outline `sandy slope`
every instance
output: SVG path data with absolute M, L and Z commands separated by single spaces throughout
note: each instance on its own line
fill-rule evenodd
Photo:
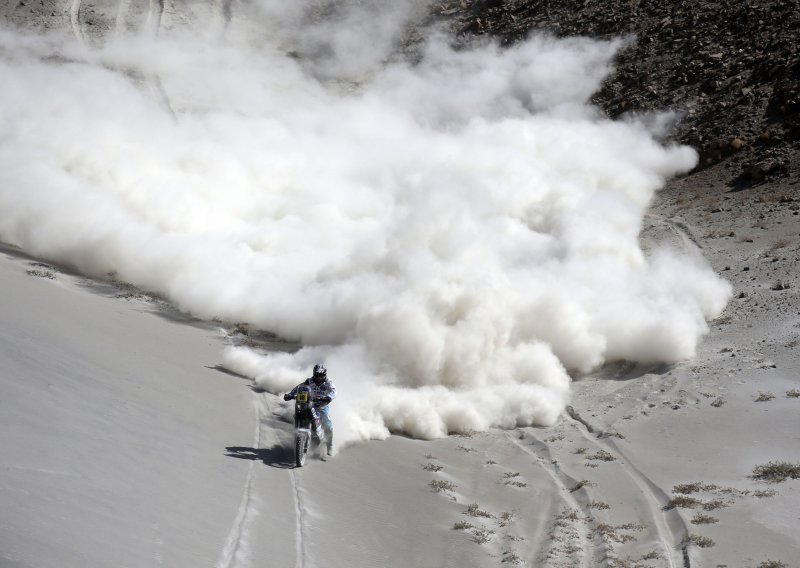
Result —
M 26 270 L 50 271 L 4 254 L 0 269 L 3 323 L 0 330 L 2 398 L 0 452 L 2 515 L 0 522 L 0 563 L 4 566 L 75 566 L 208 565 L 217 557 L 237 508 L 245 471 L 223 456 L 225 446 L 250 430 L 249 390 L 240 380 L 213 370 L 221 342 L 208 327 L 192 325 L 153 315 L 149 304 L 113 298 L 113 291 L 61 273 L 52 279 L 26 274 Z
M 758 498 L 751 492 L 774 488 L 746 478 L 754 465 L 776 459 L 797 460 L 797 401 L 783 394 L 797 385 L 797 357 L 791 348 L 776 349 L 796 336 L 797 313 L 778 309 L 765 319 L 733 316 L 717 324 L 695 360 L 667 369 L 618 365 L 575 382 L 573 406 L 555 427 L 491 432 L 427 442 L 400 437 L 349 447 L 327 463 L 313 459 L 304 470 L 292 470 L 291 427 L 277 416 L 280 403 L 275 396 L 251 391 L 248 381 L 216 369 L 224 341 L 214 327 L 184 320 L 152 300 L 109 285 L 93 283 L 36 263 L 7 248 L 0 266 L 3 293 L 2 362 L 0 561 L 1 566 L 331 566 L 490 566 L 516 562 L 531 566 L 599 566 L 623 561 L 642 566 L 754 566 L 771 557 L 791 564 L 798 555 L 798 482 L 778 484 L 776 496 Z M 675 484 L 703 481 L 705 491 L 696 494 L 709 508 L 663 510 Z M 716 544 L 708 549 L 685 544 L 686 533 L 710 537 Z M 699 525 L 690 522 L 698 512 L 718 518 L 719 523 Z M 773 401 L 753 402 L 760 391 L 775 393 Z M 453 484 L 437 493 L 429 484 L 434 480 Z

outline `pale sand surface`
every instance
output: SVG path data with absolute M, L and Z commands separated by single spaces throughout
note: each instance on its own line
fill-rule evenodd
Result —
M 162 304 L 111 284 L 95 283 L 54 268 L 43 267 L 7 246 L 0 263 L 3 308 L 0 466 L 0 566 L 310 566 L 490 566 L 518 558 L 529 566 L 600 566 L 613 557 L 644 566 L 755 566 L 770 558 L 795 566 L 800 553 L 800 482 L 770 485 L 747 478 L 755 465 L 774 460 L 798 461 L 798 400 L 784 393 L 800 386 L 795 341 L 799 335 L 796 290 L 771 291 L 773 262 L 762 255 L 778 238 L 774 231 L 761 230 L 752 243 L 704 238 L 694 216 L 704 212 L 683 210 L 678 233 L 666 236 L 662 225 L 646 232 L 647 238 L 679 238 L 685 231 L 704 244 L 704 254 L 749 296 L 733 301 L 691 361 L 669 367 L 611 366 L 574 382 L 572 407 L 554 427 L 485 432 L 426 442 L 399 437 L 347 447 L 326 463 L 313 458 L 304 470 L 292 470 L 291 425 L 279 418 L 277 396 L 252 391 L 249 381 L 218 369 L 225 337 L 215 326 L 181 317 Z M 676 484 L 703 482 L 695 508 L 663 510 Z M 671 216 L 683 182 L 678 182 L 662 196 L 655 212 Z M 781 250 L 791 279 L 798 249 L 796 237 Z M 685 544 L 687 533 L 713 539 L 709 548 Z M 725 221 L 734 229 L 752 224 L 748 213 Z M 454 488 L 437 493 L 428 485 L 433 480 L 450 481 Z M 719 520 L 712 524 L 692 524 L 698 512 Z M 773 401 L 754 402 L 761 391 L 775 394 Z M 793 226 L 789 208 L 779 230 Z M 772 489 L 778 494 L 759 498 L 752 492 Z M 461 520 L 473 526 L 461 531 L 452 527 Z M 741 301 L 764 306 L 749 312 Z M 469 504 L 478 504 L 478 513 L 466 514 Z

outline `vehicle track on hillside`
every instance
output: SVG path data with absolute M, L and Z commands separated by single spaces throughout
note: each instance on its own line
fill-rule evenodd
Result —
M 611 437 L 603 438 L 601 443 L 596 435 L 592 435 L 597 429 L 592 427 L 573 409 L 569 414 L 571 421 L 567 423 L 588 443 L 597 449 L 609 452 L 617 458 L 614 463 L 632 481 L 644 498 L 651 521 L 658 536 L 662 552 L 669 568 L 692 568 L 685 542 L 688 532 L 688 528 L 676 510 L 664 511 L 661 504 L 669 501 L 669 495 L 651 479 L 634 465 L 630 459 L 625 455 Z M 680 557 L 676 557 L 675 550 L 680 551 Z
M 82 0 L 72 0 L 69 7 L 70 22 L 73 33 L 78 41 L 85 46 L 87 44 L 80 17 L 81 15 Z
M 647 213 L 643 219 L 650 222 L 652 228 L 659 227 L 665 228 L 671 233 L 679 247 L 685 252 L 690 253 L 697 253 L 703 250 L 703 246 L 699 239 L 696 238 L 687 224 L 655 213 Z M 647 232 L 647 227 L 645 227 L 642 232 Z
M 217 568 L 232 568 L 237 565 L 237 555 L 246 544 L 245 540 L 246 526 L 254 513 L 252 488 L 255 475 L 255 468 L 256 460 L 251 460 L 246 474 L 242 497 L 235 519 L 226 539 L 220 559 L 217 564 Z M 253 448 L 257 449 L 261 446 L 262 433 L 260 404 L 258 398 L 254 402 L 255 426 L 253 440 Z
M 253 458 L 248 467 L 241 501 L 216 568 L 235 568 L 240 566 L 257 565 L 256 561 L 248 563 L 242 561 L 246 555 L 239 553 L 249 550 L 248 536 L 251 523 L 258 513 L 255 504 L 257 495 L 254 487 L 258 471 L 257 465 L 261 461 Z M 286 462 L 292 457 L 285 449 L 274 429 L 269 424 L 270 418 L 276 415 L 273 397 L 263 393 L 256 393 L 254 400 L 254 409 L 255 425 L 253 439 L 253 449 L 256 453 L 263 447 L 282 448 Z M 290 468 L 286 470 L 290 481 L 295 519 L 295 568 L 306 568 L 309 564 L 308 558 L 306 526 L 307 508 L 300 478 L 295 469 Z
M 588 528 L 594 521 L 594 517 L 589 506 L 589 499 L 584 490 L 574 491 L 577 481 L 553 464 L 547 445 L 536 439 L 532 445 L 525 445 L 509 431 L 505 434 L 511 442 L 536 460 L 537 464 L 545 471 L 559 489 L 560 497 L 564 502 L 569 510 L 579 511 L 587 523 L 573 524 L 564 522 L 566 517 L 559 516 L 553 526 L 551 533 L 551 544 L 542 558 L 536 559 L 535 565 L 552 565 L 589 568 L 606 565 L 603 559 L 605 551 L 601 554 L 593 542 L 589 532 Z M 571 548 L 565 552 L 559 551 L 553 543 L 563 538 L 571 539 L 576 536 L 581 544 L 577 549 Z M 579 500 L 575 495 L 582 491 L 584 499 Z M 533 445 L 542 446 L 536 449 L 532 449 Z M 568 556 L 564 558 L 557 557 L 559 554 Z M 558 531 L 566 533 L 564 535 L 556 534 Z

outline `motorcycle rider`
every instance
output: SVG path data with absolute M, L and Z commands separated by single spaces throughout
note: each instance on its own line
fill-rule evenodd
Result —
M 333 426 L 329 414 L 329 405 L 336 395 L 336 390 L 334 385 L 327 377 L 327 368 L 322 364 L 316 364 L 313 369 L 313 375 L 295 387 L 288 393 L 284 395 L 284 400 L 288 401 L 295 398 L 299 387 L 305 385 L 310 387 L 312 397 L 315 402 L 316 408 L 320 415 L 322 425 L 326 435 L 327 451 L 328 456 L 333 456 Z

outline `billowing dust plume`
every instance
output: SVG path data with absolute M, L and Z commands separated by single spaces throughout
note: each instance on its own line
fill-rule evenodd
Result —
M 651 198 L 668 177 L 691 169 L 697 158 L 690 148 L 662 145 L 643 122 L 606 120 L 587 102 L 606 74 L 619 43 L 537 36 L 507 49 L 488 42 L 455 49 L 432 27 L 425 42 L 412 42 L 408 31 L 425 20 L 424 2 L 260 2 L 249 12 L 186 12 L 183 17 L 163 13 L 159 25 L 122 26 L 104 36 L 46 36 L 0 29 L 0 122 L 0 239 L 98 277 L 114 271 L 119 279 L 165 295 L 180 309 L 200 317 L 248 322 L 305 346 L 295 353 L 264 353 L 233 346 L 224 355 L 225 366 L 253 377 L 261 387 L 280 394 L 304 378 L 314 362 L 325 362 L 340 393 L 332 411 L 341 440 L 386 437 L 390 429 L 426 438 L 496 426 L 553 423 L 568 399 L 571 371 L 588 372 L 610 360 L 671 362 L 691 357 L 710 320 L 721 312 L 731 292 L 692 250 L 658 250 L 645 256 L 637 239 Z

